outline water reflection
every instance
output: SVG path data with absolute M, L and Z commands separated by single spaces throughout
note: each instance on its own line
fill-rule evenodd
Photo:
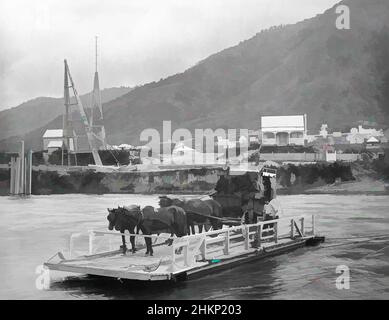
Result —
M 274 271 L 280 263 L 276 260 L 264 260 L 248 264 L 243 264 L 234 268 L 216 273 L 203 276 L 181 282 L 147 282 L 115 279 L 89 275 L 79 276 L 70 276 L 66 277 L 62 280 L 55 280 L 51 282 L 50 290 L 55 291 L 64 291 L 76 298 L 95 298 L 99 296 L 111 299 L 256 299 L 265 298 L 275 294 L 282 289 L 285 284 L 281 280 L 274 277 Z
M 133 281 L 102 277 L 90 275 L 86 275 L 82 276 L 70 276 L 65 278 L 64 280 L 51 282 L 49 290 L 65 292 L 77 298 L 89 298 L 103 297 L 111 299 L 148 299 L 154 295 L 163 297 L 163 296 L 168 295 L 178 286 L 177 283 L 169 282 L 168 283 L 160 282 L 153 283 L 149 282 Z

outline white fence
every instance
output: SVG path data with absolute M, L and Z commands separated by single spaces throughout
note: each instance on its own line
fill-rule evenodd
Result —
M 337 153 L 336 156 L 336 160 L 338 161 L 351 162 L 355 162 L 361 160 L 362 160 L 362 158 L 360 154 L 356 153 Z
M 329 153 L 325 154 L 317 153 L 260 153 L 260 160 L 265 161 L 285 161 L 308 162 L 326 161 L 330 162 L 335 161 L 354 162 L 361 159 L 361 154 L 345 153 Z
M 325 157 L 321 154 L 317 153 L 261 153 L 260 156 L 260 160 L 267 161 L 291 161 L 306 162 L 325 161 Z

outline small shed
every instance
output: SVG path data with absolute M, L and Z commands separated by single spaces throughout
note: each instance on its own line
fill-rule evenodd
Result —
M 366 142 L 366 148 L 375 148 L 379 147 L 380 142 L 376 137 L 373 137 L 369 138 Z
M 61 140 L 52 140 L 54 141 L 50 141 L 47 146 L 47 150 L 49 155 L 53 153 L 55 151 L 62 148 L 63 146 L 63 141 Z
M 54 141 L 58 141 L 62 143 L 64 138 L 63 137 L 63 130 L 61 129 L 47 129 L 44 134 L 43 137 L 43 148 L 44 150 L 48 150 L 48 146 L 50 142 Z
M 44 134 L 42 138 L 43 138 L 43 150 L 47 151 L 51 151 L 48 153 L 52 153 L 55 149 L 62 148 L 65 142 L 65 139 L 63 135 L 63 130 L 61 129 L 47 129 Z M 70 150 L 74 152 L 74 143 L 72 137 L 70 140 Z

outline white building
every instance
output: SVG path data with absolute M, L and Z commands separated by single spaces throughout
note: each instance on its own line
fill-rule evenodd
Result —
M 134 148 L 134 146 L 127 144 L 122 144 L 117 147 L 121 150 L 130 150 Z
M 377 138 L 373 137 L 369 138 L 366 142 L 366 148 L 369 149 L 374 149 L 378 147 L 379 147 L 380 142 Z
M 249 144 L 255 143 L 259 143 L 260 142 L 259 140 L 260 134 L 259 130 L 249 130 L 248 136 Z
M 381 130 L 373 129 L 366 129 L 361 126 L 363 125 L 359 125 L 358 128 L 352 128 L 347 136 L 347 140 L 348 140 L 350 144 L 361 144 L 365 142 L 367 140 L 372 137 L 384 137 L 384 133 L 382 129 Z
M 43 138 L 43 150 L 48 151 L 49 155 L 50 154 L 54 151 L 63 147 L 64 142 L 63 131 L 62 129 L 49 129 L 47 130 L 46 130 L 42 138 Z M 74 148 L 73 139 L 70 139 L 70 150 L 74 152 Z
M 326 138 L 327 138 L 328 134 L 328 125 L 326 124 L 322 124 L 319 134 L 321 137 Z
M 261 129 L 262 145 L 275 145 L 279 146 L 294 145 L 304 145 L 307 134 L 307 119 L 306 115 L 295 115 L 291 116 L 265 116 L 261 117 Z

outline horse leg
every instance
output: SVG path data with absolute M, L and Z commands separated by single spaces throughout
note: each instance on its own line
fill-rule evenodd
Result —
M 126 254 L 127 249 L 126 244 L 125 237 L 126 236 L 122 235 L 122 244 L 121 249 L 123 250 L 123 254 Z
M 167 245 L 170 246 L 172 245 L 173 241 L 173 239 L 167 239 L 166 242 Z M 170 238 L 173 238 L 174 234 L 174 233 L 172 230 L 171 233 Z
M 190 228 L 191 226 L 191 230 L 192 234 L 196 234 L 195 229 L 195 225 L 193 224 L 191 224 Z
M 179 248 L 175 250 L 176 255 L 177 254 L 181 254 L 183 250 L 183 247 L 179 247 Z M 170 245 L 174 244 L 173 243 L 173 239 L 171 239 L 171 244 Z M 173 234 L 170 236 L 173 237 Z
M 146 251 L 145 255 L 149 255 L 152 256 L 153 254 L 152 245 L 152 241 L 150 237 L 145 237 Z M 149 232 L 149 228 L 144 226 L 145 225 L 141 225 L 140 228 L 140 229 L 144 235 L 151 235 L 151 232 Z
M 137 251 L 135 245 L 135 236 L 130 236 L 130 240 L 132 247 L 132 253 L 135 253 Z
M 199 233 L 202 233 L 203 229 L 203 225 L 201 224 L 198 225 Z
M 221 225 L 220 221 L 215 221 L 215 219 L 212 219 L 211 221 L 211 225 L 213 229 L 213 230 L 217 230 L 222 229 L 222 223 Z
M 173 243 L 173 239 L 172 239 L 175 233 L 176 235 L 177 233 L 177 232 L 174 227 L 175 226 L 170 225 L 172 226 L 169 226 L 170 232 L 171 232 L 170 239 L 169 239 L 165 242 L 169 245 L 167 246 L 171 246 Z
M 175 227 L 170 227 L 171 231 L 171 233 L 170 237 L 173 238 L 174 234 L 178 235 L 177 234 L 177 233 L 175 229 L 173 228 Z M 183 247 L 179 247 L 179 248 L 175 250 L 176 254 L 180 254 L 182 253 Z M 169 243 L 168 246 L 171 246 L 172 245 L 174 240 L 173 239 L 168 239 Z
M 167 239 L 165 242 L 165 244 L 167 244 L 168 246 L 172 246 L 171 245 L 173 241 L 172 239 Z M 171 232 L 171 233 L 170 237 L 172 238 L 174 235 L 174 231 L 170 228 L 169 228 Z
M 145 240 L 147 248 L 146 256 L 147 255 L 153 256 L 152 242 L 151 238 L 147 237 Z

